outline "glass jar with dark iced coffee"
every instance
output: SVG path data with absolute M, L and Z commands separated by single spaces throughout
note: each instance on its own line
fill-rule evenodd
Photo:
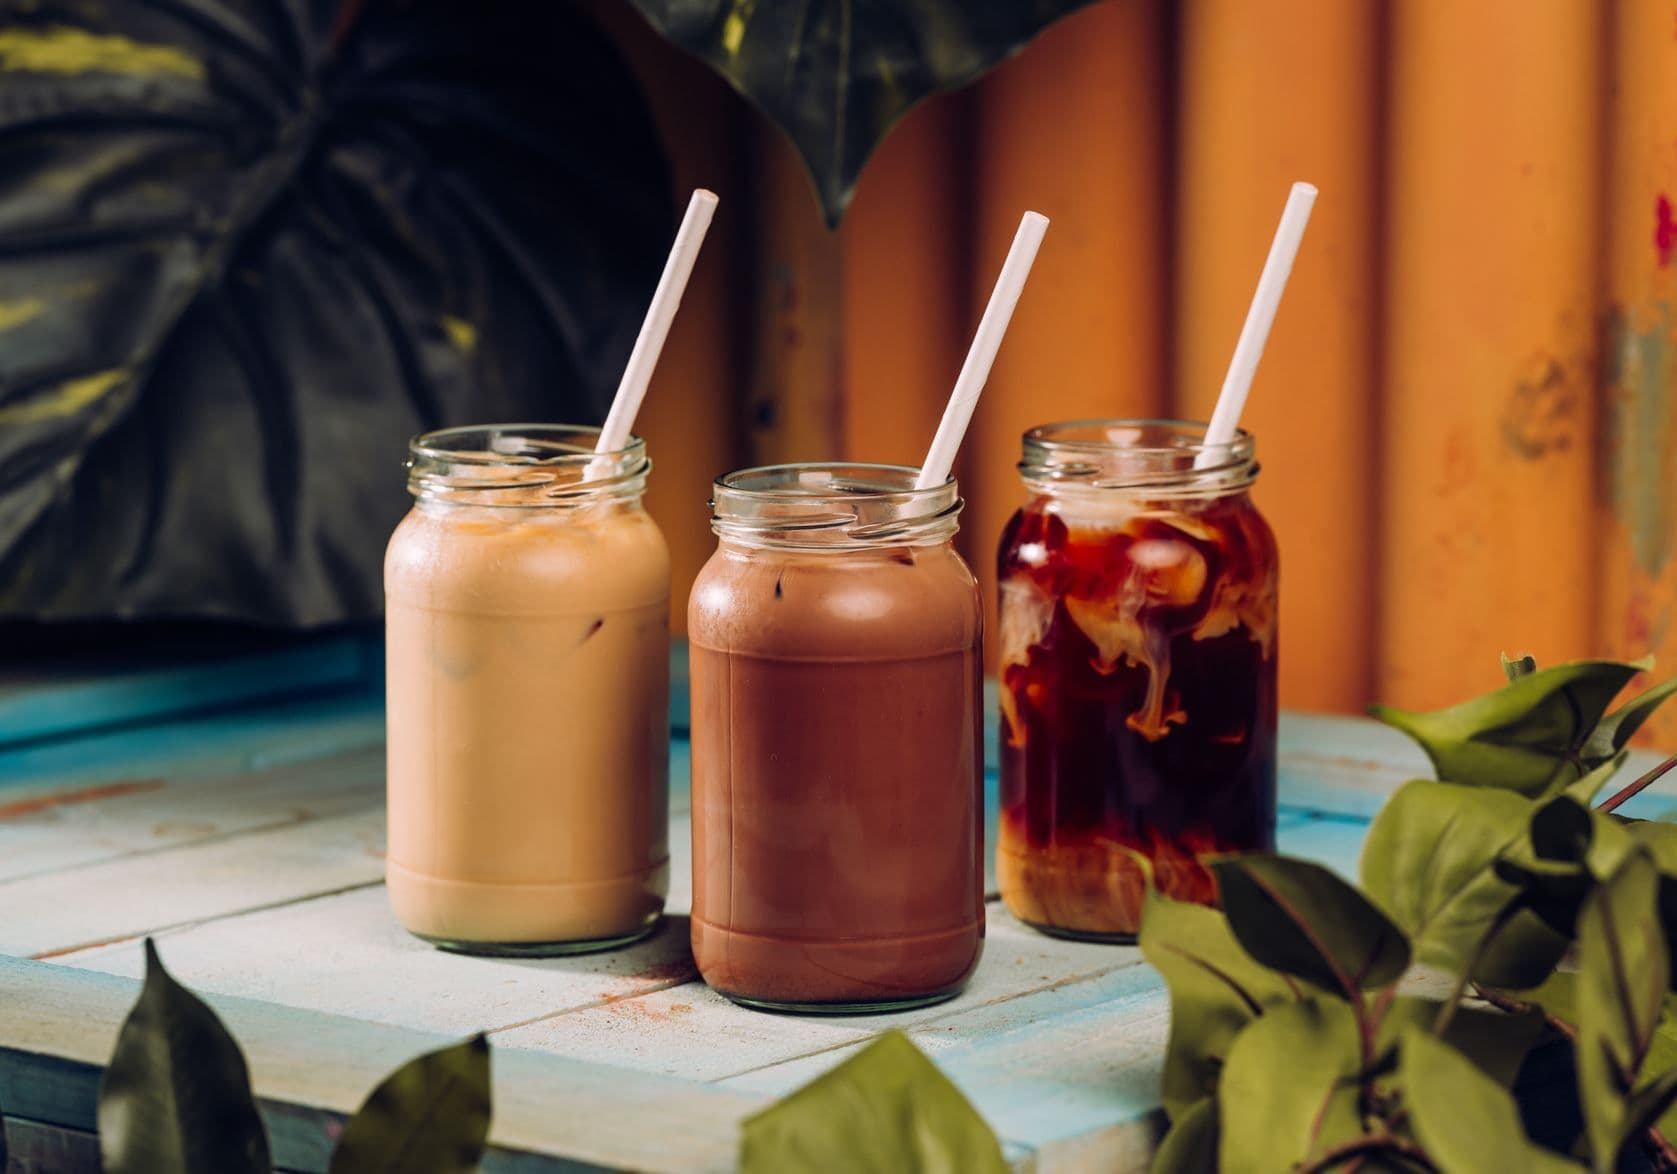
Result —
M 832 1012 L 907 1008 L 949 997 L 960 990 L 978 962 L 983 937 L 981 616 L 976 581 L 952 545 L 961 506 L 955 483 L 915 490 L 913 468 L 838 463 L 765 467 L 733 473 L 717 482 L 712 505 L 718 549 L 697 578 L 690 600 L 693 871 L 692 947 L 699 970 L 710 986 L 739 1003 L 770 1009 Z
M 1273 534 L 1249 496 L 1257 471 L 1253 438 L 1242 431 L 1230 445 L 1207 446 L 1203 424 L 1116 420 L 1050 424 L 1026 432 L 1019 467 L 1029 498 L 1006 526 L 999 549 L 999 666 L 1001 709 L 1001 808 L 997 877 L 1006 906 L 1021 920 L 1056 935 L 1127 942 L 1138 932 L 1148 870 L 1165 896 L 1210 904 L 1216 900 L 1210 857 L 1273 848 L 1275 826 L 1277 549 Z

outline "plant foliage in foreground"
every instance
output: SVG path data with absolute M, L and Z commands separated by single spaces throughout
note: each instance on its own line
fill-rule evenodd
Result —
M 272 1168 L 268 1139 L 254 1101 L 244 1057 L 218 1015 L 165 971 L 150 938 L 146 941 L 146 977 L 139 997 L 123 1026 L 99 1092 L 97 1118 L 103 1169 L 110 1174 L 144 1174 L 164 1170 L 193 1174 L 267 1174 Z M 348 1122 L 330 1162 L 331 1174 L 378 1174 L 399 1170 L 413 1174 L 460 1174 L 477 1169 L 486 1145 L 491 1110 L 488 1044 L 480 1034 L 455 1045 L 416 1057 L 386 1078 Z
M 1406 782 L 1374 819 L 1362 852 L 1360 889 L 1309 862 L 1274 856 L 1231 858 L 1216 864 L 1225 912 L 1149 897 L 1140 945 L 1171 988 L 1172 1024 L 1162 1083 L 1171 1129 L 1155 1160 L 1154 1171 L 1413 1171 L 1470 1174 L 1493 1169 L 1610 1171 L 1635 1146 L 1660 1169 L 1677 1167 L 1677 1014 L 1670 950 L 1677 931 L 1677 825 L 1626 819 L 1613 812 L 1637 784 L 1596 805 L 1596 796 L 1625 759 L 1625 742 L 1677 685 L 1669 680 L 1608 713 L 1613 698 L 1651 662 L 1571 662 L 1540 671 L 1528 658 L 1503 664 L 1510 681 L 1495 692 L 1435 713 L 1374 712 L 1422 743 L 1439 777 Z M 1509 1091 L 1526 1055 L 1542 1039 L 1571 1041 L 1583 1127 L 1579 1136 L 1532 1141 Z

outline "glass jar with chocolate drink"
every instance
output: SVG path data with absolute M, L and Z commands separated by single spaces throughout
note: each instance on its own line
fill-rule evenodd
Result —
M 1217 897 L 1207 858 L 1220 854 L 1273 849 L 1275 823 L 1277 550 L 1273 534 L 1249 497 L 1258 470 L 1252 437 L 1242 431 L 1229 445 L 1207 446 L 1202 424 L 1121 420 L 1050 424 L 1025 433 L 1019 468 L 1030 498 L 1006 526 L 999 550 L 999 667 L 1001 708 L 1001 806 L 998 877 L 1005 904 L 1019 919 L 1052 933 L 1100 940 L 1131 941 L 1139 928 L 1147 860 L 1159 889 L 1172 898 L 1212 904 Z
M 668 630 L 669 560 L 663 537 L 641 504 L 650 465 L 639 438 L 613 453 L 595 454 L 597 428 L 511 425 L 452 429 L 420 436 L 411 446 L 409 488 L 416 502 L 391 539 L 385 563 L 388 720 L 388 893 L 398 919 L 410 931 L 445 948 L 477 953 L 544 955 L 603 948 L 635 940 L 655 927 L 667 890 Z
M 913 468 L 838 463 L 766 467 L 729 474 L 716 484 L 712 506 L 719 547 L 694 584 L 689 606 L 692 706 L 693 952 L 705 981 L 736 1002 L 772 1009 L 833 1012 L 896 1009 L 934 1002 L 959 992 L 979 959 L 984 931 L 982 821 L 981 611 L 974 576 L 952 547 L 961 504 L 954 481 L 916 491 Z

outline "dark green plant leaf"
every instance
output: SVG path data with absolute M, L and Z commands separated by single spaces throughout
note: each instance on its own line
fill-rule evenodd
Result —
M 1677 675 L 1643 692 L 1600 720 L 1592 732 L 1584 748 L 1584 756 L 1587 760 L 1609 756 L 1624 748 L 1656 708 L 1677 691 Z
M 1614 872 L 1632 847 L 1632 840 L 1621 821 L 1574 798 L 1570 790 L 1538 806 L 1532 816 L 1528 842 L 1514 844 L 1496 864 L 1498 876 L 1519 888 L 1523 905 L 1541 918 L 1546 925 L 1567 939 L 1575 937 L 1578 909 L 1593 890 L 1598 879 Z
M 1579 1093 L 1596 1170 L 1612 1171 L 1632 1124 L 1626 1100 L 1637 1087 L 1667 1002 L 1668 955 L 1659 925 L 1657 905 L 1657 873 L 1653 860 L 1644 850 L 1631 851 L 1615 874 L 1596 887 L 1579 914 L 1577 1007 L 1578 1023 L 1577 1054 Z
M 1524 1133 L 1513 1097 L 1457 1050 L 1412 1026 L 1402 1040 L 1400 1071 L 1404 1102 L 1419 1142 L 1443 1174 L 1484 1174 L 1488 1171 L 1518 1170 L 1526 1174 L 1545 1174 L 1583 1169 L 1575 1163 L 1531 1143 Z
M 1324 989 L 1353 998 L 1358 990 L 1391 984 L 1408 967 L 1410 946 L 1402 931 L 1361 893 L 1320 864 L 1277 856 L 1247 856 L 1218 861 L 1214 867 L 1230 928 L 1246 952 L 1263 965 L 1307 979 Z
M 333 47 L 338 0 L 34 0 L 6 5 L 7 58 L 0 85 L 0 617 L 210 616 L 305 626 L 380 615 L 382 548 L 408 502 L 400 466 L 407 438 L 426 427 L 475 421 L 598 419 L 621 372 L 669 243 L 672 217 L 667 171 L 637 84 L 612 47 L 574 3 L 468 4 L 445 0 L 366 5 L 347 43 Z
M 329 1174 L 470 1174 L 482 1161 L 491 1121 L 491 1079 L 488 1042 L 482 1033 L 458 1044 L 416 1057 L 391 1074 L 374 1090 L 346 1126 L 330 1160 Z
M 1417 962 L 1459 974 L 1501 912 L 1519 895 L 1516 887 L 1499 877 L 1494 866 L 1500 855 L 1524 839 L 1533 808 L 1532 802 L 1513 792 L 1426 780 L 1407 782 L 1383 805 L 1371 825 L 1360 859 L 1361 881 L 1367 892 L 1411 938 Z
M 859 5 L 832 0 L 801 4 L 760 3 L 756 0 L 631 0 L 653 27 L 720 73 L 789 137 L 809 170 L 829 226 L 838 225 L 866 161 L 891 128 L 918 101 L 932 94 L 964 85 L 1018 50 L 1053 21 L 1085 5 L 1090 0 L 1034 0 L 1030 3 L 964 3 L 959 0 L 914 0 L 888 5 Z
M 1239 1033 L 1229 1052 L 1217 1093 L 1220 1138 L 1218 1171 L 1227 1174 L 1285 1174 L 1335 1145 L 1363 1134 L 1356 1078 L 1361 1066 L 1356 1018 L 1347 1004 L 1329 998 L 1277 1006 Z
M 1173 1122 L 1153 1158 L 1149 1174 L 1205 1174 L 1216 1170 L 1219 1136 L 1216 1102 L 1215 1097 L 1207 1097 L 1196 1103 Z
M 1511 1087 L 1526 1056 L 1544 1030 L 1544 1015 L 1536 1009 L 1515 1013 L 1470 1005 L 1460 1005 L 1445 1027 L 1444 1041 L 1471 1060 L 1480 1070 L 1503 1087 Z M 1399 995 L 1378 1025 L 1377 1048 L 1382 1060 L 1394 1057 L 1405 1032 L 1413 1026 L 1431 1033 L 1445 1004 L 1435 999 Z
M 1512 992 L 1512 997 L 1538 1005 L 1549 1018 L 1565 1025 L 1573 1037 L 1579 1035 L 1579 974 L 1563 971 L 1552 974 L 1541 986 L 1528 990 Z M 1677 1068 L 1677 996 L 1667 993 L 1643 1066 L 1644 1072 L 1662 1074 Z M 1677 1109 L 1667 1108 L 1658 1123 L 1666 1137 L 1677 1138 Z
M 1673 988 L 1677 991 L 1677 825 L 1663 821 L 1623 820 L 1621 825 L 1631 842 L 1649 853 L 1659 871 L 1659 914 L 1669 956 L 1668 975 Z
M 744 1120 L 740 1161 L 741 1174 L 799 1174 L 843 1170 L 867 1174 L 893 1174 L 900 1171 L 1000 1174 L 1007 1169 L 998 1140 L 984 1120 L 954 1085 L 898 1030 L 888 1031 L 844 1063 L 765 1110 Z
M 97 1121 L 103 1168 L 106 1174 L 153 1174 L 164 1170 L 184 1174 L 270 1174 L 267 1136 L 253 1100 L 246 1063 L 238 1047 L 214 1012 L 166 973 L 150 938 L 145 941 L 146 975 L 140 995 L 121 1030 L 98 1094 Z
M 1530 655 L 1523 655 L 1517 658 L 1510 658 L 1505 653 L 1501 655 L 1501 665 L 1509 682 L 1536 672 L 1537 666 L 1535 658 Z
M 1200 905 L 1170 900 L 1150 890 L 1145 903 L 1139 941 L 1144 957 L 1163 975 L 1171 994 L 1171 1020 L 1162 1079 L 1162 1098 L 1166 1111 L 1175 1122 L 1199 1102 L 1215 1093 L 1223 1062 L 1236 1036 L 1251 1022 L 1270 1008 L 1297 1000 L 1300 989 L 1285 976 L 1262 967 L 1241 949 L 1222 914 Z
M 1534 797 L 1544 797 L 1569 785 L 1611 753 L 1591 757 L 1582 751 L 1612 700 L 1636 674 L 1652 666 L 1651 657 L 1638 662 L 1578 661 L 1565 663 L 1517 677 L 1498 690 L 1443 710 L 1416 714 L 1384 705 L 1371 708 L 1374 716 L 1406 732 L 1425 748 L 1441 780 L 1475 786 L 1504 788 Z

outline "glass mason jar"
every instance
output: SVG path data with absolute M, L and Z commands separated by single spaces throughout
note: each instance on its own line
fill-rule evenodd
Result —
M 1003 900 L 1017 918 L 1053 934 L 1125 942 L 1137 934 L 1147 882 L 1139 859 L 1149 861 L 1158 889 L 1177 900 L 1216 902 L 1209 856 L 1273 849 L 1275 823 L 1277 552 L 1274 536 L 1248 495 L 1258 471 L 1252 436 L 1243 432 L 1229 445 L 1207 448 L 1200 423 L 1114 420 L 1051 424 L 1025 432 L 1019 469 L 1030 499 L 1006 526 L 999 548 L 999 666 L 1001 710 L 1001 804 L 998 875 Z
M 388 741 L 388 891 L 396 916 L 409 931 L 446 949 L 489 954 L 542 955 L 606 948 L 638 939 L 656 926 L 668 888 L 667 809 L 670 566 L 664 539 L 641 505 L 650 465 L 641 439 L 603 457 L 593 454 L 597 428 L 506 424 L 427 433 L 413 441 L 408 468 L 414 506 L 393 534 L 385 559 Z
M 739 1003 L 768 1009 L 835 1012 L 898 1009 L 931 1003 L 958 993 L 978 962 L 983 939 L 981 612 L 975 578 L 951 545 L 962 506 L 955 483 L 916 491 L 912 467 L 833 463 L 765 467 L 733 473 L 716 482 L 712 507 L 719 548 L 700 573 L 690 599 L 693 868 L 692 946 L 699 970 L 710 986 Z

